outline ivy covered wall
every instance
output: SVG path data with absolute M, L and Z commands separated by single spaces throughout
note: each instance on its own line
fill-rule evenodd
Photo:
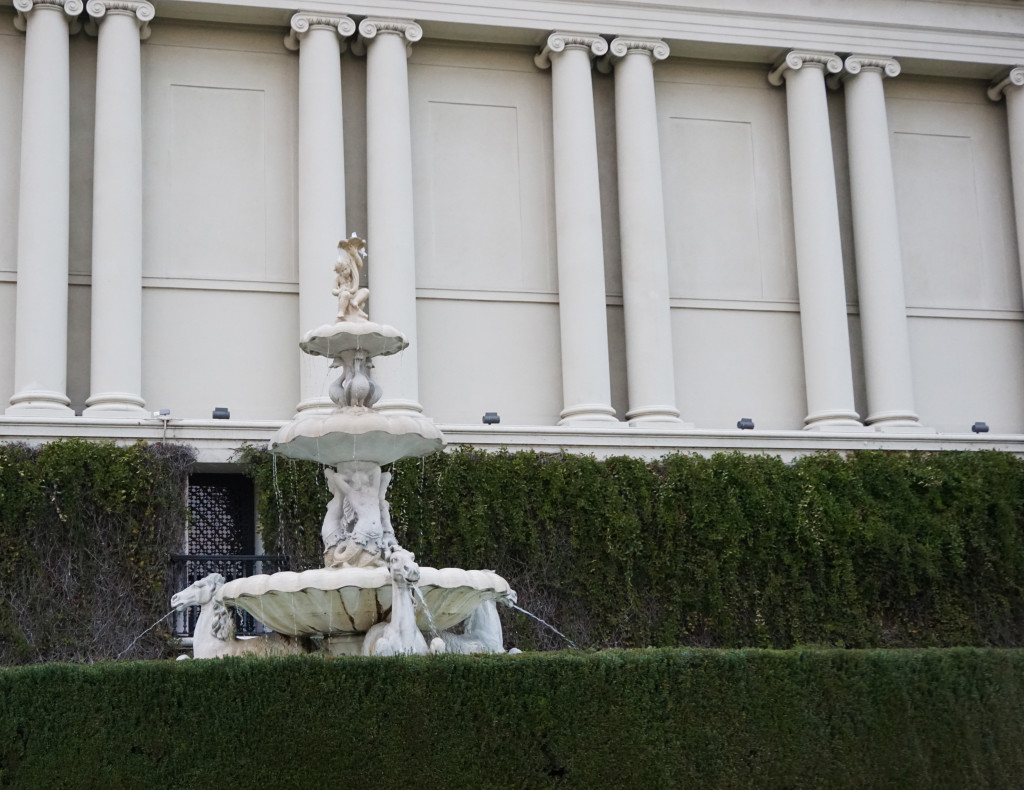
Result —
M 519 604 L 555 625 L 582 647 L 632 646 L 787 647 L 806 644 L 855 647 L 890 646 L 1024 646 L 1024 460 L 997 452 L 819 454 L 788 464 L 774 457 L 721 454 L 710 457 L 676 455 L 654 464 L 631 458 L 596 459 L 573 455 L 489 454 L 465 449 L 397 463 L 390 498 L 397 535 L 424 565 L 496 569 L 519 593 Z M 296 570 L 320 564 L 320 528 L 328 494 L 319 465 L 273 458 L 250 447 L 241 454 L 257 481 L 265 550 L 288 553 Z M 506 613 L 507 643 L 526 649 L 562 647 L 561 639 L 521 615 Z
M 121 446 L 69 439 L 34 448 L 18 444 L 0 444 L 0 664 L 52 661 L 90 661 L 114 657 L 170 608 L 166 579 L 169 554 L 181 548 L 186 524 L 186 483 L 195 456 L 190 448 L 165 444 Z M 168 631 L 156 629 L 131 650 L 132 659 L 165 655 Z

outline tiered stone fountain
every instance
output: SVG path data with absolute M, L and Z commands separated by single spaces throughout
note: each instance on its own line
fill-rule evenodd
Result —
M 392 475 L 380 467 L 403 458 L 427 455 L 444 447 L 445 439 L 430 419 L 374 410 L 382 392 L 372 375 L 374 357 L 397 353 L 409 345 L 399 330 L 370 321 L 363 307 L 370 293 L 359 285 L 359 273 L 365 253 L 365 242 L 355 236 L 340 243 L 334 292 L 340 302 L 336 321 L 308 332 L 299 343 L 303 352 L 328 358 L 341 373 L 328 389 L 334 408 L 326 413 L 301 414 L 281 428 L 269 446 L 277 456 L 321 462 L 332 497 L 323 522 L 324 567 L 299 573 L 286 572 L 208 583 L 201 590 L 215 589 L 209 606 L 244 609 L 279 635 L 273 640 L 237 640 L 223 628 L 196 636 L 195 657 L 237 654 L 243 642 L 252 641 L 252 652 L 283 652 L 269 645 L 298 645 L 294 637 L 319 637 L 322 648 L 333 654 L 370 654 L 503 651 L 495 602 L 515 603 L 515 594 L 504 579 L 490 570 L 418 567 L 412 554 L 399 546 L 392 527 L 386 494 Z M 200 601 L 183 590 L 171 602 L 180 608 Z M 447 631 L 468 620 L 462 635 Z

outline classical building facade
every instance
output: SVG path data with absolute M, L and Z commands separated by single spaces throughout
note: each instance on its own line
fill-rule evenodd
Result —
M 335 244 L 353 231 L 367 238 L 371 318 L 405 330 L 413 346 L 377 366 L 386 410 L 432 416 L 454 443 L 649 455 L 734 448 L 793 455 L 823 448 L 946 449 L 992 447 L 1024 453 L 1024 6 L 1017 0 L 659 0 L 303 2 L 275 0 L 16 0 L 0 18 L 0 439 L 75 436 L 187 440 L 207 463 L 225 462 L 240 443 L 265 441 L 287 418 L 325 403 L 329 372 L 297 350 L 301 332 L 331 320 Z M 227 407 L 231 419 L 211 419 L 215 407 Z M 500 414 L 500 424 L 482 425 L 485 412 Z

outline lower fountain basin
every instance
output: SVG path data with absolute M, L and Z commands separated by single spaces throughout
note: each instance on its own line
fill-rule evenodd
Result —
M 314 414 L 298 418 L 284 425 L 269 444 L 272 453 L 299 460 L 309 460 L 331 466 L 347 461 L 370 461 L 383 465 L 407 457 L 418 457 L 432 453 L 444 447 L 446 442 L 440 431 L 431 420 L 422 417 L 384 413 L 369 408 L 345 407 L 326 414 Z
M 340 636 L 366 633 L 372 625 L 388 619 L 391 610 L 392 580 L 387 567 L 369 568 L 329 568 L 251 576 L 226 582 L 218 594 L 225 605 L 245 610 L 275 632 L 292 636 Z M 436 630 L 446 630 L 465 620 L 480 604 L 488 600 L 507 600 L 512 593 L 507 581 L 493 571 L 421 567 L 418 587 L 425 600 Z M 417 625 L 424 632 L 431 626 L 421 610 L 417 615 Z

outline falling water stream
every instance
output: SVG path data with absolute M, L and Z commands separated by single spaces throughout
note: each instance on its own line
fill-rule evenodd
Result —
M 439 633 L 437 629 L 431 613 L 427 605 L 424 597 L 418 585 L 410 584 L 410 587 L 413 592 L 414 596 L 418 601 L 425 615 L 428 624 L 428 628 L 432 639 L 438 637 Z
M 124 650 L 115 657 L 115 661 L 119 659 L 131 650 L 139 641 L 145 635 L 159 624 L 170 616 L 175 613 L 176 609 L 172 609 L 167 613 L 155 622 L 148 628 L 137 636 Z
M 545 626 L 563 639 L 574 649 L 579 649 L 575 643 L 566 636 L 551 625 L 539 617 L 515 604 L 510 604 L 512 608 L 522 613 L 527 615 Z

